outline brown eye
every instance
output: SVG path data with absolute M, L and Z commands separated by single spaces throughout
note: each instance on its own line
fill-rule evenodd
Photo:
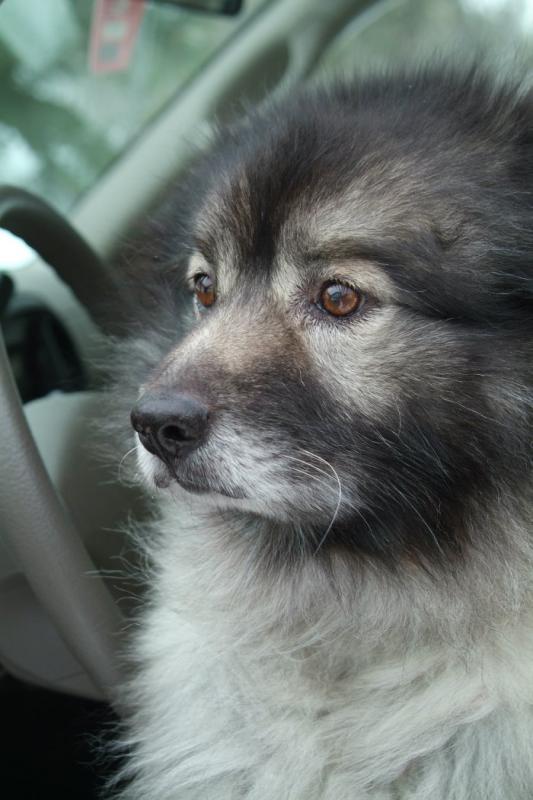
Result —
M 350 286 L 339 283 L 331 283 L 326 285 L 321 289 L 320 300 L 320 304 L 322 308 L 330 314 L 337 317 L 342 317 L 347 316 L 356 311 L 362 301 L 362 295 Z
M 196 297 L 201 306 L 208 307 L 212 306 L 215 301 L 216 297 L 213 278 L 206 274 L 199 274 L 194 280 L 194 288 Z

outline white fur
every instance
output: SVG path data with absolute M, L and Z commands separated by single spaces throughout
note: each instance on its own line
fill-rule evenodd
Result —
M 340 560 L 333 562 L 330 581 L 315 560 L 267 577 L 254 567 L 252 530 L 244 542 L 243 531 L 230 532 L 216 521 L 220 513 L 206 509 L 205 499 L 174 491 L 161 494 L 165 515 L 152 531 L 141 531 L 153 565 L 151 598 L 133 648 L 141 667 L 127 693 L 137 710 L 125 746 L 134 748 L 127 774 L 136 776 L 122 797 L 134 800 L 399 800 L 529 800 L 533 795 L 533 618 L 529 580 L 530 548 L 510 512 L 500 511 L 502 553 L 473 552 L 455 576 L 436 579 L 408 565 L 400 580 L 363 564 L 358 573 Z M 502 555 L 510 538 L 524 543 L 513 559 Z M 493 580 L 486 580 L 489 563 L 499 563 Z

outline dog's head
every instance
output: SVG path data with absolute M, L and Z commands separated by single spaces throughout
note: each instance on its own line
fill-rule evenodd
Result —
M 473 515 L 517 493 L 530 477 L 530 415 L 533 327 L 531 150 L 533 118 L 530 101 L 504 89 L 492 90 L 480 77 L 420 76 L 373 81 L 359 86 L 309 92 L 254 114 L 243 124 L 222 132 L 214 149 L 193 174 L 182 207 L 177 238 L 170 215 L 166 235 L 175 269 L 186 251 L 191 317 L 186 335 L 161 347 L 161 361 L 151 366 L 132 416 L 142 469 L 149 480 L 164 488 L 175 484 L 216 499 L 218 506 L 273 520 L 291 529 L 299 546 L 312 552 L 334 548 L 397 559 L 440 558 L 460 554 L 471 537 Z M 166 297 L 149 322 L 151 329 L 177 327 L 177 313 Z

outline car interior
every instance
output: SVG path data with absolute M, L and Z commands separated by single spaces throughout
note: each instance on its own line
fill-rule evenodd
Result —
M 533 65 L 533 2 L 526 0 L 125 0 L 3 0 L 0 4 L 0 576 L 0 685 L 5 742 L 1 775 L 13 798 L 31 798 L 48 790 L 53 797 L 95 797 L 115 765 L 104 753 L 120 715 L 119 688 L 128 670 L 120 656 L 143 587 L 132 583 L 127 566 L 136 557 L 127 532 L 129 521 L 150 513 L 149 498 L 122 480 L 121 463 L 133 453 L 117 451 L 110 464 L 98 457 L 93 444 L 101 413 L 102 370 L 107 334 L 120 335 L 113 326 L 122 301 L 118 278 L 121 266 L 141 246 L 148 221 L 157 219 L 170 187 L 176 187 L 195 154 L 208 146 L 215 125 L 235 120 L 248 108 L 309 81 L 325 82 L 444 58 L 458 62 L 480 57 L 502 75 L 518 68 L 528 74 Z

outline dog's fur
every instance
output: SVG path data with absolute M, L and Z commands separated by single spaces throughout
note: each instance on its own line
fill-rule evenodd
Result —
M 527 90 L 494 84 L 478 72 L 427 71 L 308 91 L 264 107 L 223 132 L 170 202 L 158 252 L 139 285 L 138 330 L 119 349 L 120 397 L 134 403 L 137 392 L 189 392 L 210 406 L 210 432 L 199 448 L 167 465 L 138 445 L 139 468 L 150 487 L 158 486 L 159 520 L 141 533 L 149 558 L 151 593 L 133 647 L 137 670 L 127 697 L 133 708 L 125 744 L 131 751 L 124 798 L 169 800 L 530 800 L 533 795 L 533 579 L 531 440 L 533 369 L 533 106 Z M 320 288 L 330 277 L 355 286 L 366 299 L 355 316 L 336 320 L 316 305 Z M 186 271 L 214 275 L 218 297 L 212 308 L 194 314 L 190 295 L 184 308 L 180 287 Z M 188 493 L 179 483 L 203 490 Z

